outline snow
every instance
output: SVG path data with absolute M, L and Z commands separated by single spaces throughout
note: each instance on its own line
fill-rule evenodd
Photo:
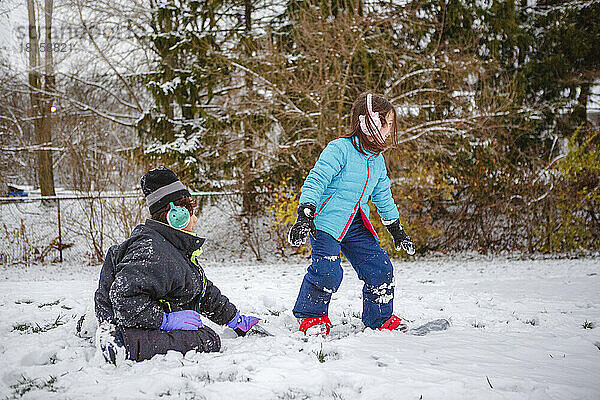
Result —
M 0 397 L 48 399 L 115 398 L 125 399 L 154 398 L 201 399 L 257 398 L 266 399 L 375 399 L 395 397 L 406 399 L 600 399 L 600 329 L 583 329 L 584 322 L 600 323 L 600 259 L 559 260 L 461 259 L 432 258 L 408 262 L 395 260 L 395 311 L 413 326 L 438 318 L 451 317 L 452 324 L 449 330 L 420 337 L 390 332 L 362 331 L 360 319 L 362 284 L 350 266 L 343 263 L 345 280 L 331 302 L 330 317 L 333 323 L 331 338 L 303 338 L 291 310 L 309 259 L 292 259 L 285 262 L 256 263 L 213 262 L 205 265 L 206 274 L 243 312 L 264 318 L 263 325 L 276 336 L 233 338 L 232 331 L 210 325 L 222 334 L 223 349 L 219 354 L 171 353 L 140 363 L 127 362 L 116 367 L 105 363 L 90 340 L 75 335 L 78 317 L 91 308 L 100 266 L 58 265 L 0 266 Z M 93 331 L 93 320 L 87 320 L 83 326 Z M 22 332 L 13 328 L 21 323 Z

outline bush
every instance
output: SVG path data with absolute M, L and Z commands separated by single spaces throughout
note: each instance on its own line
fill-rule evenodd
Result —
M 276 243 L 277 252 L 283 256 L 286 254 L 286 249 L 293 249 L 296 254 L 307 254 L 311 245 L 308 244 L 297 247 L 291 247 L 287 240 L 288 232 L 296 220 L 297 216 L 298 202 L 298 192 L 294 187 L 289 185 L 289 177 L 280 183 L 282 184 L 273 192 L 271 205 L 267 208 L 274 218 L 274 222 L 271 231 L 274 235 Z
M 555 197 L 555 204 L 549 211 L 552 218 L 552 227 L 540 248 L 543 252 L 565 252 L 595 250 L 600 249 L 600 130 L 593 131 L 580 126 L 569 140 L 569 152 L 558 164 L 556 170 L 559 174 Z

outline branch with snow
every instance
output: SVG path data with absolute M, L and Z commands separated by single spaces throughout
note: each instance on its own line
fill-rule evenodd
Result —
M 261 75 L 250 69 L 232 60 L 227 60 L 230 64 L 250 74 L 258 79 L 267 85 L 286 101 L 292 108 L 292 110 L 306 117 L 310 122 L 314 124 L 312 117 L 306 112 L 302 110 L 283 92 L 273 83 Z
M 393 89 L 401 83 L 406 80 L 417 75 L 428 73 L 436 72 L 440 72 L 443 70 L 440 68 L 427 68 L 411 72 L 403 76 L 394 82 L 384 93 L 387 96 L 389 96 Z

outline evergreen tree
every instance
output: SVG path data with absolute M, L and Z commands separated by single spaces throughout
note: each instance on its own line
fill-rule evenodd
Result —
M 533 39 L 528 61 L 520 73 L 521 84 L 525 93 L 525 103 L 530 107 L 539 111 L 542 118 L 539 130 L 551 130 L 560 136 L 569 136 L 578 126 L 587 121 L 587 105 L 591 88 L 600 77 L 600 2 L 595 1 L 583 2 L 570 2 L 551 0 L 539 1 L 535 7 L 529 10 L 528 30 Z
M 181 177 L 199 188 L 208 188 L 216 180 L 224 179 L 226 169 L 212 167 L 221 157 L 221 150 L 226 140 L 222 134 L 229 124 L 222 111 L 215 101 L 216 92 L 230 81 L 228 67 L 221 54 L 221 44 L 226 36 L 222 30 L 223 21 L 220 14 L 227 5 L 222 1 L 152 0 L 151 34 L 147 37 L 157 56 L 150 71 L 139 76 L 155 100 L 155 108 L 143 116 L 138 122 L 138 130 L 142 139 L 146 158 L 153 162 L 159 161 L 176 168 Z

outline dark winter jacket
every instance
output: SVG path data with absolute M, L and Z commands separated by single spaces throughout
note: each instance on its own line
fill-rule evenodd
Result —
M 236 314 L 236 308 L 204 275 L 202 268 L 191 259 L 194 252 L 198 252 L 205 240 L 191 233 L 175 229 L 165 224 L 149 219 L 143 224 L 137 226 L 126 241 L 109 249 L 100 274 L 99 286 L 95 294 L 95 302 L 96 316 L 100 322 L 109 321 L 121 327 L 148 329 L 159 329 L 163 319 L 163 312 L 170 312 L 185 309 L 194 309 L 216 323 L 222 325 L 227 324 Z

